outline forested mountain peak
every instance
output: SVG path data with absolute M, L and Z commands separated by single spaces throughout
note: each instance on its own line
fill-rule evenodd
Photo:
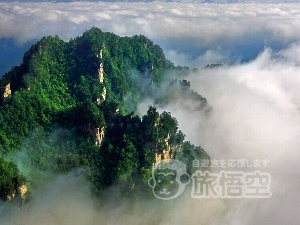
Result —
M 163 159 L 176 158 L 186 162 L 191 170 L 191 161 L 196 158 L 209 158 L 203 149 L 184 141 L 185 136 L 178 128 L 178 121 L 168 112 L 159 113 L 156 106 L 149 106 L 148 113 L 141 118 L 134 113 L 138 104 L 143 98 L 152 96 L 158 104 L 165 104 L 172 99 L 172 93 L 178 92 L 187 97 L 199 101 L 200 111 L 206 104 L 206 99 L 189 89 L 191 84 L 185 80 L 179 81 L 173 80 L 168 87 L 169 94 L 155 95 L 161 82 L 169 70 L 180 72 L 188 69 L 175 68 L 173 64 L 165 58 L 163 50 L 142 34 L 131 37 L 120 37 L 112 33 L 103 32 L 99 29 L 94 27 L 80 36 L 66 42 L 55 36 L 44 37 L 30 48 L 25 54 L 21 65 L 15 67 L 4 75 L 1 81 L 2 95 L 0 110 L 0 153 L 6 160 L 0 161 L 0 190 L 2 199 L 13 194 L 28 179 L 31 187 L 37 186 L 47 178 L 37 174 L 35 170 L 58 174 L 84 167 L 85 175 L 92 185 L 96 194 L 121 178 L 123 183 L 120 188 L 126 193 L 134 195 L 145 186 L 153 164 Z M 13 160 L 20 155 L 24 178 L 13 163 L 11 167 L 14 173 L 7 173 L 7 160 Z M 180 84 L 176 89 L 175 83 Z M 13 183 L 16 179 L 21 181 Z

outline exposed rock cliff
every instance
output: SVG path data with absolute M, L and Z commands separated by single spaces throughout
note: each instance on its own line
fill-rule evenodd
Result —
M 98 70 L 98 77 L 101 84 L 103 84 L 104 79 L 103 70 L 103 65 L 101 62 Z
M 107 92 L 105 87 L 103 87 L 103 90 L 100 97 L 99 98 L 98 97 L 96 101 L 98 105 L 102 105 L 100 104 L 106 100 L 106 98 Z
M 10 83 L 9 83 L 5 86 L 4 86 L 3 90 L 4 88 L 3 93 L 3 97 L 4 99 L 8 97 L 10 95 L 11 95 Z
M 23 184 L 19 187 L 18 187 L 17 191 L 14 191 L 11 195 L 7 195 L 7 201 L 12 201 L 14 199 L 18 196 L 20 196 L 22 200 L 25 200 L 26 198 L 26 194 L 28 190 L 27 185 L 25 184 Z
M 161 144 L 154 145 L 157 147 L 154 150 L 156 151 L 155 162 L 158 163 L 162 160 L 169 159 L 170 159 L 174 158 L 172 148 L 171 150 L 170 139 L 170 135 L 168 134 L 167 138 L 164 139 L 159 141 Z M 161 149 L 157 146 L 165 146 L 163 147 L 165 148 Z
M 96 142 L 95 143 L 97 146 L 101 146 L 102 142 L 104 138 L 104 127 L 100 127 L 102 128 L 96 128 L 95 130 L 94 137 Z
M 98 78 L 100 83 L 103 84 L 104 82 L 104 74 L 103 63 L 103 59 L 102 48 L 99 53 L 100 54 L 96 56 L 100 58 L 100 63 L 98 71 Z M 105 87 L 103 87 L 103 90 L 100 97 L 96 99 L 97 104 L 99 105 L 104 101 L 106 100 L 106 96 L 107 92 Z
M 18 191 L 22 199 L 25 199 L 25 196 L 28 190 L 26 184 L 21 185 L 18 189 Z

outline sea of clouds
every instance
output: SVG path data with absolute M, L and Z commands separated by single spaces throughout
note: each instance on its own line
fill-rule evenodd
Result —
M 271 190 L 273 195 L 270 199 L 226 200 L 217 199 L 193 200 L 187 192 L 181 199 L 170 204 L 145 201 L 129 207 L 126 202 L 117 207 L 108 204 L 107 208 L 98 211 L 85 183 L 71 175 L 56 178 L 49 186 L 34 194 L 34 198 L 22 217 L 23 224 L 80 224 L 84 221 L 88 224 L 158 224 L 162 225 L 197 224 L 240 224 L 244 225 L 263 224 L 280 225 L 284 224 L 297 225 L 300 221 L 298 212 L 300 201 L 299 149 L 300 140 L 300 8 L 298 3 L 279 3 L 275 4 L 257 3 L 221 4 L 165 3 L 161 2 L 143 3 L 98 3 L 77 2 L 69 3 L 0 3 L 0 38 L 12 38 L 21 44 L 48 35 L 57 35 L 66 41 L 79 35 L 93 26 L 124 36 L 139 34 L 145 35 L 161 46 L 168 58 L 177 65 L 185 65 L 199 69 L 185 75 L 185 79 L 191 80 L 191 88 L 206 98 L 212 109 L 208 116 L 193 107 L 194 103 L 187 99 L 180 99 L 158 110 L 170 111 L 178 120 L 180 128 L 191 142 L 202 146 L 214 159 L 269 159 L 269 165 L 262 170 L 271 174 L 272 178 Z M 149 99 L 140 104 L 139 113 L 144 115 L 148 105 L 152 103 Z M 14 223 L 19 214 L 13 212 L 14 217 L 0 217 L 7 224 Z M 221 63 L 225 66 L 210 69 L 200 69 L 210 63 Z M 2 213 L 11 211 L 1 205 Z M 191 107 L 182 107 L 182 100 L 185 104 Z M 115 195 L 112 189 L 109 195 Z
M 66 41 L 80 35 L 86 30 L 94 26 L 98 27 L 105 31 L 113 32 L 122 36 L 131 36 L 137 34 L 143 34 L 150 38 L 163 47 L 168 58 L 176 64 L 200 67 L 209 63 L 232 63 L 240 60 L 253 58 L 266 46 L 277 50 L 287 46 L 300 38 L 300 30 L 299 19 L 300 15 L 298 3 L 283 3 L 273 4 L 267 3 L 213 4 L 179 3 L 168 3 L 160 2 L 144 3 L 138 2 L 134 3 L 82 2 L 75 2 L 71 3 L 0 3 L 0 38 L 12 38 L 20 43 L 50 35 L 57 35 Z

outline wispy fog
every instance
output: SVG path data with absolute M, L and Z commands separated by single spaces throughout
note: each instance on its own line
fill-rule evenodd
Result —
M 285 223 L 298 224 L 300 220 L 297 212 L 300 201 L 299 189 L 300 185 L 299 163 L 300 157 L 299 147 L 300 143 L 300 116 L 299 112 L 300 92 L 300 78 L 299 55 L 300 45 L 296 43 L 281 51 L 274 54 L 271 49 L 266 49 L 254 60 L 249 63 L 218 67 L 213 69 L 202 69 L 188 75 L 184 78 L 191 81 L 192 89 L 206 97 L 212 109 L 210 115 L 206 116 L 203 111 L 196 110 L 193 106 L 195 103 L 185 98 L 185 106 L 184 108 L 179 95 L 178 100 L 160 110 L 170 111 L 178 120 L 182 131 L 187 134 L 187 139 L 203 147 L 215 159 L 247 159 L 251 162 L 256 159 L 262 160 L 266 159 L 271 160 L 266 167 L 254 168 L 242 168 L 243 172 L 259 169 L 271 174 L 272 180 L 271 190 L 273 195 L 270 199 L 258 200 L 235 200 L 227 201 L 226 213 L 219 224 L 281 224 Z M 145 108 L 150 102 L 141 103 L 140 111 L 145 113 Z M 213 168 L 213 171 L 218 171 L 222 168 Z M 221 207 L 220 202 L 214 207 Z

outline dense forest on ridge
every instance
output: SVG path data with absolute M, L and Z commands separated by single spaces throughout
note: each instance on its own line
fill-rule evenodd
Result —
M 0 84 L 2 90 L 0 112 L 0 199 L 5 201 L 24 196 L 20 187 L 26 185 L 27 194 L 46 180 L 49 174 L 63 174 L 74 171 L 85 176 L 91 182 L 94 193 L 99 194 L 109 186 L 115 183 L 122 195 L 134 197 L 149 189 L 147 182 L 151 174 L 152 165 L 163 159 L 174 158 L 179 159 L 187 164 L 190 172 L 193 159 L 209 159 L 208 154 L 202 149 L 184 140 L 185 136 L 178 128 L 178 121 L 168 112 L 159 113 L 156 106 L 150 106 L 146 114 L 141 118 L 134 113 L 139 102 L 147 97 L 152 97 L 158 105 L 168 104 L 176 93 L 199 102 L 199 111 L 207 106 L 205 98 L 190 89 L 190 83 L 185 80 L 172 80 L 166 92 L 160 90 L 160 85 L 170 71 L 176 74 L 186 73 L 189 68 L 175 67 L 165 56 L 161 48 L 143 35 L 138 35 L 131 37 L 120 37 L 112 33 L 103 32 L 97 28 L 92 28 L 79 37 L 66 42 L 55 36 L 44 37 L 30 48 L 25 54 L 21 65 L 13 68 L 2 77 Z M 155 95 L 159 91 L 160 95 Z

